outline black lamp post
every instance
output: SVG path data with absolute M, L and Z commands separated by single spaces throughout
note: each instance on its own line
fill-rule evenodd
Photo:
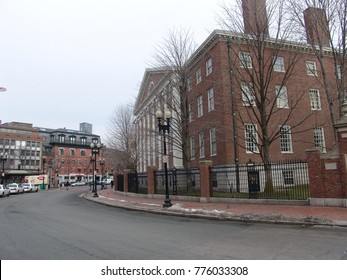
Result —
M 177 169 L 174 165 L 172 169 L 173 179 L 173 194 L 176 195 L 177 195 Z
M 2 153 L 4 152 L 0 153 L 0 160 L 2 163 L 2 169 L 1 184 L 5 183 L 4 182 L 5 174 L 5 170 L 4 166 L 6 161 L 7 161 L 8 157 L 7 153 Z
M 163 118 L 163 112 L 159 109 L 156 113 L 156 115 L 158 122 L 159 133 L 163 132 L 164 158 L 165 181 L 165 190 L 166 196 L 164 202 L 163 207 L 171 207 L 172 205 L 171 201 L 169 197 L 168 176 L 168 161 L 166 145 L 166 131 L 169 135 L 170 129 L 170 122 L 171 116 L 172 116 L 170 111 L 165 111 L 165 119 L 164 121 Z M 165 122 L 167 124 L 163 124 Z M 162 119 L 163 121 L 163 123 L 162 124 Z
M 94 155 L 94 159 L 92 159 L 93 163 L 93 193 L 94 193 L 93 197 L 98 197 L 96 181 L 96 169 L 97 169 L 96 165 L 97 163 L 96 156 L 99 155 L 101 147 L 102 147 L 100 143 L 94 144 L 96 143 L 91 143 L 90 145 L 92 154 L 92 158 Z

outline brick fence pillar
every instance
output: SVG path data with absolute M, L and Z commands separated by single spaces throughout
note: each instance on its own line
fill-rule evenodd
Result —
M 153 195 L 156 193 L 156 167 L 154 166 L 148 166 L 147 169 L 147 182 L 148 194 Z
M 206 161 L 199 161 L 200 178 L 201 198 L 204 199 L 209 200 L 207 199 L 213 196 L 212 180 L 212 177 L 211 170 L 213 162 L 211 161 L 206 160 Z
M 113 179 L 114 177 L 113 182 L 113 191 L 117 191 L 118 189 L 118 182 L 117 178 L 118 174 L 113 174 Z
M 306 151 L 308 164 L 309 183 L 310 187 L 310 197 L 313 198 L 324 198 L 325 196 L 323 177 L 323 172 L 321 158 L 320 159 L 321 154 L 319 149 L 312 149 Z

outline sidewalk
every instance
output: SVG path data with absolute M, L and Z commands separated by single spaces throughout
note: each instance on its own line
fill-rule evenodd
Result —
M 85 198 L 91 201 L 114 207 L 122 208 L 130 210 L 141 211 L 165 215 L 224 220 L 243 222 L 258 222 L 280 224 L 313 225 L 338 226 L 347 227 L 347 208 L 333 207 L 308 206 L 286 205 L 245 204 L 227 203 L 216 203 L 185 201 L 172 201 L 173 206 L 169 208 L 163 208 L 163 199 L 152 198 L 148 198 L 144 196 L 131 194 L 127 195 L 115 192 L 111 189 L 106 189 L 98 191 L 99 197 L 95 198 L 89 191 L 84 194 Z

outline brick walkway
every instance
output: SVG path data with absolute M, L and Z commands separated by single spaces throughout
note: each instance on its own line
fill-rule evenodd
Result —
M 85 194 L 85 198 L 100 203 L 115 207 L 126 208 L 126 209 L 156 213 L 166 215 L 173 215 L 214 219 L 223 220 L 230 220 L 248 222 L 261 222 L 291 224 L 318 225 L 341 226 L 347 227 L 347 208 L 337 207 L 304 206 L 290 205 L 277 205 L 253 204 L 219 203 L 198 202 L 182 200 L 177 201 L 173 200 L 173 206 L 169 208 L 163 208 L 163 199 L 154 198 L 150 198 L 140 195 L 116 193 L 111 189 L 98 191 L 99 197 L 94 199 L 90 193 Z

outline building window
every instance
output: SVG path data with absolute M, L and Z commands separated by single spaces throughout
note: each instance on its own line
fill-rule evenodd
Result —
M 214 92 L 213 88 L 211 88 L 207 91 L 208 97 L 208 111 L 211 112 L 209 111 L 214 111 Z
M 326 152 L 325 139 L 324 135 L 324 131 L 323 127 L 315 127 L 314 130 L 314 141 L 315 147 L 320 149 L 322 152 Z
M 294 184 L 294 174 L 293 170 L 283 170 L 282 172 L 284 184 L 286 186 L 293 186 Z
M 190 76 L 187 80 L 187 91 L 188 91 L 192 90 L 192 79 Z
M 81 144 L 86 145 L 87 143 L 87 138 L 83 137 L 81 139 Z
M 257 128 L 255 124 L 246 124 L 245 127 L 245 142 L 246 152 L 249 153 L 258 153 L 258 139 Z
M 289 108 L 288 103 L 288 97 L 287 90 L 286 86 L 276 86 L 275 89 L 277 101 L 277 108 Z
M 60 135 L 58 136 L 58 140 L 60 143 L 64 143 L 65 141 L 65 135 Z
M 202 79 L 202 75 L 201 68 L 198 68 L 196 71 L 196 84 L 199 84 L 200 83 Z
M 86 155 L 86 151 L 85 150 L 81 150 L 81 156 L 85 157 Z
M 75 156 L 75 150 L 74 149 L 70 149 L 70 156 Z
M 249 52 L 240 52 L 239 55 L 240 62 L 240 66 L 243 68 L 252 68 L 252 60 L 251 56 Z
M 306 61 L 306 65 L 307 75 L 312 76 L 316 76 L 318 75 L 316 62 L 312 61 Z
M 69 138 L 69 142 L 73 144 L 76 144 L 76 136 L 70 136 Z
M 321 104 L 319 90 L 315 89 L 310 89 L 309 92 L 310 100 L 311 110 L 321 110 Z
M 204 133 L 199 133 L 199 144 L 200 158 L 204 158 L 205 156 L 205 144 Z
M 188 108 L 189 122 L 192 122 L 193 120 L 193 103 L 189 103 Z
M 59 156 L 65 155 L 64 154 L 64 149 L 63 148 L 59 148 Z
M 203 98 L 204 97 L 200 96 L 198 98 L 198 117 L 204 116 L 203 115 Z
M 206 76 L 207 76 L 212 73 L 212 60 L 210 57 L 206 62 Z
M 285 72 L 284 61 L 283 57 L 274 57 L 273 66 L 273 70 L 276 72 Z
M 195 152 L 196 154 L 195 147 L 195 141 L 194 137 L 190 137 L 190 156 L 191 160 L 194 160 L 195 158 Z
M 216 128 L 211 128 L 210 131 L 210 152 L 211 156 L 213 156 L 217 155 L 217 150 L 216 133 Z
M 292 142 L 291 131 L 291 127 L 288 125 L 283 125 L 280 129 L 280 138 L 281 152 L 284 153 L 291 153 L 292 151 Z
M 340 65 L 336 65 L 336 75 L 337 79 L 341 80 L 342 78 L 342 66 Z
M 253 89 L 253 84 L 249 83 L 244 83 L 244 81 L 241 85 L 242 92 L 242 96 L 243 106 L 255 106 L 255 97 Z

